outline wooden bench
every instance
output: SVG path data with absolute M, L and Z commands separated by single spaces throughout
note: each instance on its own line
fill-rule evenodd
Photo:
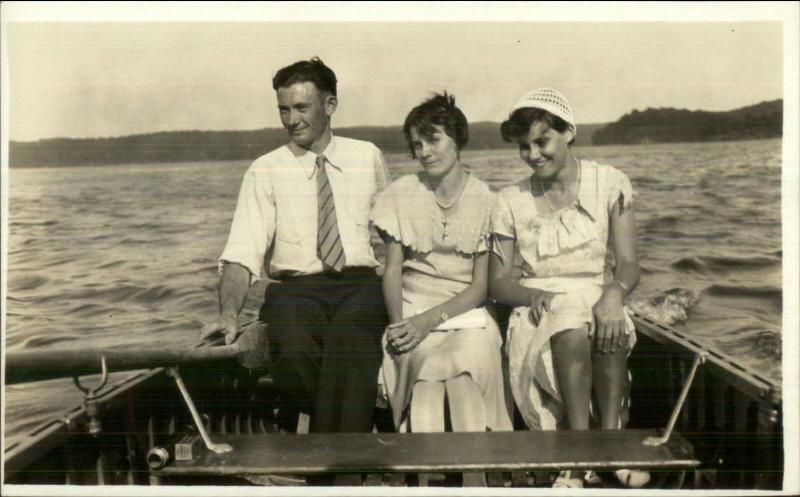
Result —
M 394 433 L 340 434 L 214 435 L 214 441 L 230 444 L 234 451 L 224 454 L 215 454 L 205 450 L 192 461 L 171 463 L 154 475 L 227 475 L 288 474 L 297 475 L 328 472 L 388 473 L 395 472 L 433 472 L 508 471 L 580 469 L 609 470 L 624 468 L 637 468 L 685 470 L 699 466 L 691 445 L 674 432 L 668 443 L 657 447 L 646 446 L 642 442 L 646 437 L 657 435 L 656 430 L 597 431 L 580 432 L 560 431 L 536 432 L 527 431 L 482 433 L 425 433 L 403 434 Z

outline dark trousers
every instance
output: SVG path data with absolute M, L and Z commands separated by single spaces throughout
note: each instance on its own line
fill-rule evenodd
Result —
M 277 386 L 297 409 L 311 414 L 310 432 L 371 432 L 373 409 L 377 393 L 377 375 L 382 356 L 381 337 L 388 320 L 382 293 L 381 280 L 373 272 L 365 271 L 335 275 L 325 274 L 295 277 L 268 286 L 260 316 L 267 324 L 272 363 L 271 372 Z

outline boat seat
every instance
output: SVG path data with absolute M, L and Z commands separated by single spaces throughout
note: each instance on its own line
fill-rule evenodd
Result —
M 160 475 L 185 475 L 303 474 L 333 472 L 387 473 L 396 472 L 445 472 L 592 469 L 646 468 L 685 469 L 697 467 L 700 462 L 694 457 L 692 445 L 674 432 L 668 443 L 658 447 L 646 446 L 641 442 L 647 437 L 659 434 L 654 430 L 587 431 L 533 431 L 464 433 L 379 433 L 232 435 L 213 437 L 214 442 L 223 442 L 232 446 L 234 451 L 224 454 L 216 454 L 204 449 L 194 460 L 174 462 L 153 473 Z

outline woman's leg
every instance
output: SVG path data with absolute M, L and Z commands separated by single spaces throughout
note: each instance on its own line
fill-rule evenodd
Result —
M 594 350 L 592 356 L 594 391 L 602 429 L 618 429 L 622 428 L 620 424 L 621 409 L 627 376 L 627 360 L 628 348 L 622 348 L 613 353 L 602 354 Z
M 589 426 L 589 411 L 592 381 L 591 344 L 586 326 L 581 328 L 563 331 L 551 337 L 550 342 L 553 360 L 554 370 L 559 389 L 566 408 L 568 424 L 571 430 L 587 430 Z M 578 483 L 582 486 L 585 470 L 574 470 L 561 473 L 553 487 L 574 486 Z
M 410 431 L 419 433 L 438 432 L 444 432 L 445 427 L 444 412 L 445 384 L 440 381 L 417 381 L 413 387 L 411 401 L 409 419 Z M 418 486 L 427 486 L 431 475 L 427 473 L 418 473 Z
M 559 389 L 566 408 L 567 417 L 570 429 L 575 430 L 585 430 L 589 428 L 589 409 L 592 381 L 592 367 L 591 342 L 588 336 L 588 329 L 582 328 L 563 331 L 553 336 L 550 340 L 555 374 Z
M 487 425 L 484 401 L 479 387 L 468 374 L 462 374 L 455 378 L 447 380 L 445 384 L 450 411 L 452 427 L 454 432 L 475 432 L 485 431 Z
M 444 420 L 444 410 L 445 384 L 440 381 L 417 381 L 413 388 L 410 409 L 410 427 L 412 432 L 418 432 L 422 433 L 433 432 L 444 432 L 445 425 Z
M 447 380 L 445 384 L 450 411 L 451 424 L 454 432 L 480 432 L 485 431 L 487 425 L 486 418 L 486 412 L 482 394 L 479 387 L 468 374 L 462 374 L 455 378 Z M 463 473 L 463 487 L 486 487 L 485 473 Z

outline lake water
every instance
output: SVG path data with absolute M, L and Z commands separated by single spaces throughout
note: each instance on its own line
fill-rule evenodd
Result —
M 203 322 L 213 317 L 217 308 L 217 258 L 224 247 L 241 179 L 249 162 L 208 162 L 175 164 L 18 169 L 10 170 L 6 348 L 10 351 L 41 348 L 193 346 Z M 675 324 L 770 377 L 780 379 L 782 292 L 781 197 L 781 140 L 591 147 L 574 149 L 577 156 L 613 165 L 628 174 L 639 194 L 636 205 L 639 250 L 643 279 L 632 298 L 640 308 L 651 308 L 674 290 L 694 302 L 688 310 L 688 320 Z M 50 415 L 79 403 L 82 397 L 67 379 L 6 387 L 6 436 L 11 438 Z M 500 188 L 527 175 L 529 170 L 513 150 L 465 152 L 464 158 L 477 176 Z M 394 178 L 416 170 L 418 164 L 402 154 L 388 154 L 387 159 Z M 264 290 L 261 284 L 250 292 L 245 314 L 255 315 Z

